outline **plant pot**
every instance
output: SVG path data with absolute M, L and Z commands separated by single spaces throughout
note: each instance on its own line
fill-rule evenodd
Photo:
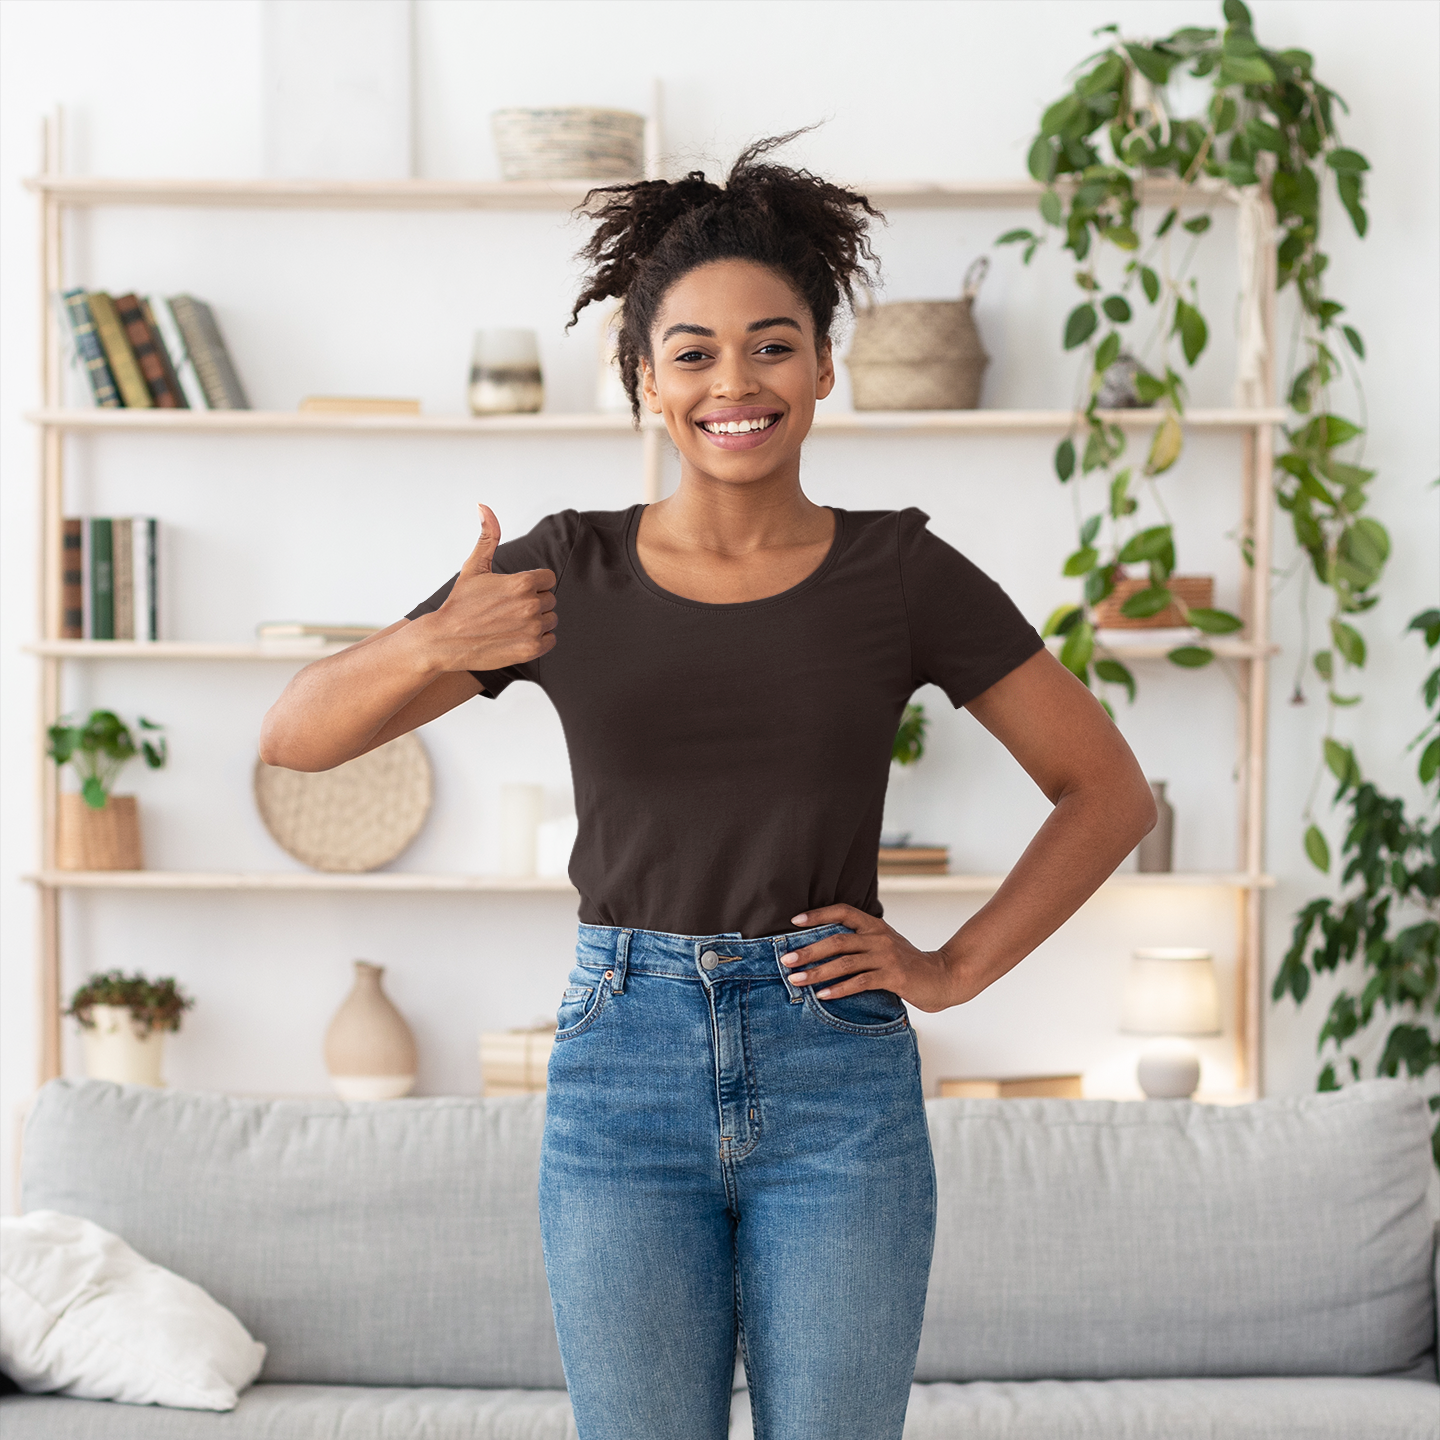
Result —
M 165 1083 L 161 1076 L 165 1032 L 157 1028 L 141 1034 L 128 1007 L 95 1004 L 90 1010 L 92 1025 L 81 1030 L 85 1069 L 88 1078 L 159 1087 Z
M 56 864 L 62 870 L 138 870 L 143 868 L 136 796 L 109 796 L 103 809 L 90 808 L 78 793 L 63 793 L 59 797 Z
M 1156 614 L 1145 618 L 1130 618 L 1121 612 L 1122 605 L 1134 594 L 1150 587 L 1149 579 L 1127 578 L 1117 580 L 1114 590 L 1099 603 L 1091 607 L 1091 622 L 1096 628 L 1117 629 L 1159 628 L 1184 626 L 1186 622 L 1178 606 L 1172 603 Z M 1213 604 L 1214 581 L 1212 576 L 1171 576 L 1166 584 L 1172 595 L 1184 603 L 1187 608 L 1211 608 Z
M 335 1015 L 326 1034 L 324 1049 L 325 1064 L 337 1093 L 345 1100 L 371 1101 L 398 1098 L 410 1092 L 416 1079 L 416 1047 L 410 1027 L 382 989 L 383 967 L 361 960 L 354 961 L 355 987 Z

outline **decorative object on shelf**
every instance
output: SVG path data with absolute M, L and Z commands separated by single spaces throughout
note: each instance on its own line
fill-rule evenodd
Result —
M 1099 387 L 1096 393 L 1096 408 L 1108 410 L 1134 408 L 1142 408 L 1145 402 L 1140 397 L 1137 385 L 1137 378 L 1142 368 L 1136 357 L 1122 350 L 1117 357 L 1105 370 L 1099 379 Z
M 115 297 L 115 309 L 148 390 L 153 407 L 163 409 L 188 408 L 188 403 L 182 391 L 158 331 L 152 326 L 140 298 L 134 292 Z
M 1159 1037 L 1140 1057 L 1136 1073 L 1141 1090 L 1151 1099 L 1188 1099 L 1198 1087 L 1201 1070 L 1199 1057 L 1183 1037 L 1212 1036 L 1220 1033 L 1219 995 L 1210 951 L 1183 947 L 1154 947 L 1133 950 L 1130 971 L 1123 990 L 1121 1030 L 1126 1033 Z
M 954 301 L 919 301 L 879 304 L 867 293 L 867 303 L 856 309 L 853 339 L 846 360 L 852 383 L 855 410 L 946 410 L 979 408 L 982 376 L 989 362 L 971 312 L 989 261 L 980 256 L 966 273 L 961 299 Z
M 107 292 L 95 291 L 86 293 L 85 298 L 98 338 L 123 406 L 127 408 L 152 408 L 154 403 L 148 386 L 125 330 L 113 298 Z
M 1090 623 L 1096 629 L 1136 629 L 1180 627 L 1187 625 L 1190 613 L 1197 609 L 1210 614 L 1213 602 L 1214 578 L 1208 575 L 1170 576 L 1165 583 L 1170 599 L 1160 601 L 1148 580 L 1124 577 L 1123 569 L 1118 569 L 1113 590 L 1090 608 Z M 1162 606 L 1150 614 L 1137 614 L 1126 610 L 1127 603 L 1136 595 L 1143 595 L 1147 608 L 1153 597 Z
M 557 107 L 553 108 L 511 108 L 492 113 L 492 133 L 504 180 L 634 180 L 643 173 L 645 116 L 628 111 L 588 107 Z
M 908 808 L 909 783 L 913 767 L 923 755 L 928 721 L 922 705 L 910 704 L 905 707 L 892 746 L 892 754 L 887 783 L 880 839 L 881 850 L 897 850 L 908 845 L 911 832 L 905 825 L 905 813 Z
M 898 845 L 881 845 L 878 855 L 878 874 L 883 875 L 944 875 L 949 873 L 948 846 L 913 845 L 903 843 Z
M 298 772 L 256 761 L 252 780 L 257 807 L 269 833 L 286 852 L 313 869 L 335 872 L 361 872 L 376 869 L 398 857 L 419 833 L 431 808 L 433 789 L 432 768 L 424 746 L 413 731 L 330 770 L 316 773 Z
M 1188 26 L 1158 40 L 1125 41 L 1115 24 L 1101 28 L 1108 42 L 1080 64 L 1072 88 L 1044 110 L 1028 159 L 1029 172 L 1046 188 L 1039 201 L 1043 229 L 1012 228 L 996 243 L 1022 245 L 1026 265 L 1056 228 L 1077 265 L 1074 278 L 1084 294 L 1063 323 L 1064 350 L 1084 348 L 1088 395 L 1081 453 L 1071 433 L 1058 446 L 1053 464 L 1061 483 L 1098 472 L 1108 481 L 1112 545 L 1096 545 L 1104 511 L 1080 522 L 1079 544 L 1063 564 L 1064 575 L 1082 580 L 1087 604 L 1105 599 L 1123 562 L 1149 559 L 1154 596 L 1132 597 L 1130 603 L 1160 606 L 1176 556 L 1170 521 L 1123 536 L 1118 522 L 1135 512 L 1131 468 L 1115 469 L 1127 450 L 1124 432 L 1101 414 L 1100 390 L 1144 297 L 1162 348 L 1157 362 L 1134 376 L 1139 400 L 1165 410 L 1140 474 L 1148 482 L 1171 468 L 1181 455 L 1186 384 L 1168 358 L 1176 339 L 1186 364 L 1193 367 L 1209 341 L 1191 266 L 1219 194 L 1239 193 L 1240 296 L 1237 404 L 1266 405 L 1274 380 L 1266 373 L 1276 349 L 1270 294 L 1294 283 L 1303 333 L 1302 365 L 1288 381 L 1288 403 L 1297 418 L 1278 463 L 1277 503 L 1292 513 L 1295 535 L 1320 584 L 1332 589 L 1331 643 L 1312 657 L 1334 703 L 1335 651 L 1349 666 L 1363 666 L 1367 647 L 1346 616 L 1372 607 L 1389 550 L 1389 535 L 1379 522 L 1361 514 L 1374 471 L 1340 455 L 1365 430 L 1331 411 L 1330 383 L 1342 377 L 1341 342 L 1363 361 L 1364 340 L 1324 289 L 1329 259 L 1319 248 L 1327 177 L 1361 238 L 1369 225 L 1362 199 L 1367 160 L 1339 140 L 1342 99 L 1315 78 L 1313 56 L 1299 48 L 1271 50 L 1259 44 L 1244 0 L 1223 0 L 1224 29 Z M 1066 634 L 1061 661 L 1089 686 L 1095 639 L 1080 605 L 1057 608 L 1045 632 Z M 1171 178 L 1190 190 L 1191 200 L 1168 207 L 1148 238 L 1142 224 L 1145 189 Z M 1172 114 L 1170 80 L 1179 73 L 1209 80 L 1211 95 L 1201 114 Z M 1136 692 L 1129 669 L 1110 656 L 1094 665 L 1096 679 Z M 1238 616 L 1205 610 L 1194 623 L 1213 635 L 1241 628 Z M 1206 645 L 1187 645 L 1170 653 L 1175 662 L 1193 669 L 1213 657 Z M 1097 257 L 1121 261 L 1116 279 L 1103 279 Z M 1247 565 L 1254 524 L 1236 536 Z M 1171 247 L 1184 231 L 1184 254 L 1172 264 Z M 1302 653 L 1296 681 L 1297 699 L 1307 657 Z M 1181 82 L 1187 100 L 1196 88 Z
M 544 788 L 536 784 L 506 784 L 501 787 L 500 810 L 500 875 L 508 877 L 528 877 L 537 874 L 537 840 L 544 804 Z
M 62 638 L 151 642 L 159 639 L 159 522 L 153 517 L 65 517 L 61 529 Z
M 940 1098 L 1010 1099 L 1021 1098 L 1052 1098 L 1075 1099 L 1083 1098 L 1082 1077 L 1078 1074 L 1060 1074 L 1056 1075 L 987 1079 L 942 1079 L 939 1083 Z
M 188 295 L 171 296 L 168 303 L 200 381 L 209 409 L 247 409 L 251 407 L 211 308 L 204 302 Z
M 72 725 L 68 716 L 49 728 L 47 753 L 59 766 L 70 764 L 82 782 L 80 793 L 61 793 L 57 818 L 57 868 L 67 870 L 123 870 L 143 868 L 137 803 L 134 796 L 113 796 L 111 789 L 125 765 L 138 756 L 152 769 L 163 768 L 169 753 L 161 726 L 140 716 L 137 723 L 142 733 L 138 746 L 129 728 L 112 711 L 94 710 L 83 725 Z
M 119 408 L 122 403 L 92 316 L 85 291 L 79 287 L 62 292 L 61 299 L 74 348 L 76 362 L 84 369 L 94 403 L 101 408 Z
M 545 1092 L 547 1082 L 547 1066 L 554 1042 L 555 1024 L 553 1020 L 504 1032 L 481 1032 L 479 1052 L 483 1094 L 487 1097 Z
M 128 977 L 118 970 L 92 974 L 73 994 L 65 1013 L 80 1024 L 86 1074 L 89 1078 L 160 1087 L 165 1083 L 162 1077 L 164 1034 L 179 1031 L 184 1012 L 193 1007 L 195 1001 L 181 990 L 172 976 L 151 981 L 138 972 Z
M 1137 847 L 1137 870 L 1141 873 L 1168 873 L 1172 871 L 1174 818 L 1174 810 L 1165 794 L 1167 782 L 1151 780 L 1149 784 L 1156 803 L 1157 813 L 1156 824 L 1140 841 Z
M 619 340 L 622 318 L 622 305 L 617 302 L 610 306 L 603 316 L 599 333 L 597 378 L 595 404 L 600 413 L 630 415 L 630 405 L 620 373 L 618 356 Z
M 537 337 L 533 330 L 520 328 L 490 328 L 477 331 L 474 340 L 469 392 L 469 409 L 475 415 L 539 412 L 543 406 L 544 392 Z
M 409 1025 L 385 993 L 381 982 L 385 967 L 363 960 L 354 961 L 355 984 L 328 1027 L 324 1043 L 325 1064 L 335 1090 L 344 1099 L 354 1101 L 377 1101 L 403 1097 L 414 1088 L 417 1066 L 416 1045 Z
M 167 366 L 183 398 L 183 408 L 202 410 L 210 408 L 203 385 L 167 299 L 156 293 L 141 299 L 141 306 L 147 321 L 157 338 L 157 346 L 162 363 Z
M 578 818 L 573 814 L 542 822 L 536 828 L 536 874 L 540 876 L 562 878 L 568 875 L 569 863 L 578 834 Z
M 298 408 L 303 413 L 339 414 L 421 415 L 421 403 L 419 399 L 312 395 L 302 399 Z
M 290 648 L 306 646 L 316 649 L 335 644 L 349 645 L 369 637 L 382 627 L 370 625 L 328 624 L 294 622 L 263 622 L 256 627 L 257 637 L 261 644 L 272 643 Z

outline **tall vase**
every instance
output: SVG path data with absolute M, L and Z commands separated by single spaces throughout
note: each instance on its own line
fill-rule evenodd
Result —
M 142 1034 L 136 1026 L 130 1009 L 126 1006 L 95 1004 L 90 1009 L 91 1024 L 82 1028 L 81 1033 L 86 1075 L 91 1078 L 126 1084 L 137 1084 L 160 1087 L 165 1084 L 161 1077 L 164 1031 L 156 1027 Z
M 1166 781 L 1150 781 L 1158 812 L 1156 824 L 1150 832 L 1141 839 L 1137 848 L 1137 870 L 1141 873 L 1166 873 L 1172 871 L 1174 811 L 1165 796 Z
M 344 1099 L 364 1101 L 392 1099 L 408 1094 L 416 1079 L 416 1046 L 409 1025 L 382 990 L 383 967 L 363 960 L 356 960 L 354 988 L 331 1021 L 324 1043 L 325 1064 L 337 1093 Z

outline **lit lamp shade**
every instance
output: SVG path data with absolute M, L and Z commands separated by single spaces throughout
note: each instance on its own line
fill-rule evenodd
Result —
M 1155 947 L 1134 950 L 1122 998 L 1121 1030 L 1127 1033 L 1166 1037 L 1208 1036 L 1220 1033 L 1219 995 L 1210 951 L 1179 947 Z M 1176 1038 L 1169 1043 L 1149 1048 L 1139 1061 L 1137 1074 L 1142 1091 L 1151 1099 L 1188 1099 L 1199 1085 L 1200 1061 L 1193 1048 Z

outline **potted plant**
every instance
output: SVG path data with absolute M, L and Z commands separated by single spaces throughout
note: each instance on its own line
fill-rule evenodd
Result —
M 119 870 L 143 868 L 136 797 L 112 795 L 111 789 L 122 768 L 139 755 L 152 770 L 166 764 L 167 746 L 159 725 L 140 716 L 137 723 L 143 734 L 138 745 L 129 728 L 112 711 L 94 710 L 83 725 L 73 725 L 67 716 L 49 728 L 48 754 L 59 765 L 71 764 L 81 780 L 80 792 L 60 794 L 56 864 L 65 870 Z
M 86 1073 L 91 1078 L 160 1087 L 164 1033 L 179 1030 L 182 1014 L 195 1003 L 179 987 L 172 976 L 150 981 L 138 972 L 128 977 L 118 970 L 92 974 L 72 996 L 66 1014 L 75 1018 L 81 1027 Z

